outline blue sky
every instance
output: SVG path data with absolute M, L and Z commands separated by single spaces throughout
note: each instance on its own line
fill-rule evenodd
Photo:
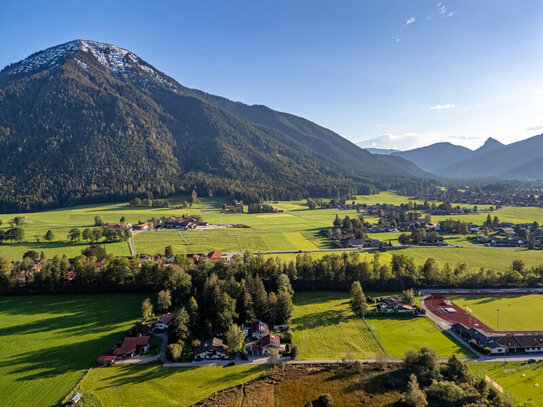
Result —
M 448 1 L 405 0 L 345 1 L 294 0 L 202 1 L 39 1 L 3 0 L 0 9 L 0 67 L 15 62 L 38 50 L 79 38 L 111 43 L 130 50 L 185 85 L 251 104 L 262 104 L 305 117 L 335 131 L 354 142 L 365 140 L 365 146 L 408 148 L 445 140 L 475 148 L 490 136 L 507 143 L 543 133 L 543 2 L 538 0 Z

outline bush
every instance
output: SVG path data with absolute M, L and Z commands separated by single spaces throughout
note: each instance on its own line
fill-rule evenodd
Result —
M 292 360 L 296 360 L 299 355 L 299 348 L 295 345 L 291 347 L 290 355 Z
M 183 350 L 183 345 L 179 343 L 172 343 L 168 345 L 167 350 L 167 354 L 168 358 L 174 362 L 178 362 L 180 360 Z

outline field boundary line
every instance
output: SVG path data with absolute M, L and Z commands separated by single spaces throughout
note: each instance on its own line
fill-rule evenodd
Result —
M 60 406 L 66 404 L 69 400 L 72 395 L 78 390 L 84 380 L 94 368 L 90 367 L 82 376 L 74 386 L 64 398 L 58 403 L 57 402 L 57 406 Z
M 389 357 L 390 357 L 390 355 L 385 348 L 380 340 L 376 335 L 373 330 L 368 324 L 365 318 L 362 318 L 364 324 L 368 330 L 372 335 L 376 341 L 383 352 Z
M 191 245 L 190 245 L 182 234 L 181 231 L 178 231 L 179 236 L 181 237 L 187 247 L 190 248 Z

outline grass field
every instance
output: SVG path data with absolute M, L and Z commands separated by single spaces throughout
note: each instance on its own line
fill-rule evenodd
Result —
M 84 379 L 79 390 L 83 395 L 83 407 L 116 407 L 122 405 L 137 407 L 158 406 L 162 407 L 177 406 L 188 406 L 206 397 L 219 390 L 237 385 L 255 378 L 263 372 L 268 367 L 255 365 L 240 365 L 226 368 L 221 366 L 215 366 L 187 368 L 166 368 L 153 364 L 151 365 L 119 365 L 111 367 L 93 369 Z
M 516 403 L 524 401 L 531 401 L 537 406 L 543 405 L 543 365 L 541 362 L 527 365 L 522 362 L 499 362 L 469 363 L 470 367 L 473 373 L 482 378 L 487 375 L 504 388 L 505 393 L 511 395 L 512 400 Z
M 437 327 L 428 318 L 422 317 L 407 319 L 383 318 L 367 318 L 368 325 L 378 337 L 388 356 L 392 358 L 402 358 L 408 349 L 420 349 L 423 345 L 432 348 L 440 357 L 445 358 L 449 357 L 454 354 L 461 358 L 470 357 L 474 356 L 472 352 Z
M 472 315 L 493 329 L 506 330 L 539 330 L 543 329 L 543 295 L 527 295 L 523 296 L 485 297 L 474 296 L 462 297 L 451 297 L 455 304 L 467 311 L 471 310 Z
M 149 232 L 137 233 L 134 237 L 134 245 L 137 252 L 153 254 L 163 252 L 166 246 L 171 245 L 178 252 L 207 252 L 215 250 L 226 252 L 302 250 L 325 249 L 333 247 L 330 241 L 318 232 L 325 228 L 331 228 L 335 215 L 355 217 L 359 215 L 355 210 L 340 210 L 334 209 L 308 210 L 305 200 L 273 202 L 274 207 L 285 212 L 270 214 L 222 214 L 220 208 L 225 199 L 199 198 L 192 208 L 181 209 L 180 205 L 188 196 L 169 197 L 172 208 L 133 208 L 124 203 L 90 205 L 39 212 L 20 214 L 28 217 L 25 227 L 25 241 L 18 243 L 0 243 L 0 258 L 19 259 L 28 250 L 43 251 L 47 257 L 65 254 L 70 257 L 76 256 L 87 246 L 87 242 L 71 243 L 67 241 L 67 233 L 72 228 L 93 228 L 94 215 L 100 215 L 107 222 L 118 222 L 123 215 L 129 223 L 166 216 L 188 214 L 200 214 L 206 222 L 217 223 L 246 224 L 248 229 L 224 229 L 203 231 L 165 232 Z M 543 208 L 523 208 L 509 207 L 495 213 L 502 221 L 529 222 L 536 220 L 543 222 Z M 356 202 L 369 204 L 380 203 L 398 204 L 408 202 L 410 198 L 389 192 L 382 192 L 375 195 L 357 197 Z M 107 251 L 117 255 L 129 255 L 128 243 L 123 242 L 106 245 Z M 486 218 L 486 214 L 457 216 L 456 218 L 481 224 Z M 462 235 L 446 237 L 449 242 L 456 245 L 472 245 Z M 385 234 L 375 234 L 371 236 L 397 244 L 398 233 Z M 3 229 L 9 228 L 8 221 L 18 214 L 0 214 Z M 50 228 L 56 236 L 52 242 L 45 242 L 42 237 Z M 366 216 L 367 221 L 376 222 L 377 218 Z M 513 252 L 504 250 L 502 259 Z M 449 217 L 432 217 L 436 221 Z M 450 263 L 457 263 L 454 254 Z M 41 238 L 38 243 L 36 235 Z M 513 259 L 507 258 L 509 264 Z
M 81 296 L 34 296 L 0 297 L 0 335 L 2 339 L 0 365 L 0 405 L 13 407 L 46 406 L 54 405 L 68 393 L 102 352 L 106 351 L 119 340 L 121 332 L 129 328 L 140 313 L 141 295 L 109 295 Z
M 300 348 L 300 359 L 340 359 L 348 355 L 355 358 L 373 358 L 381 349 L 377 341 L 361 319 L 354 316 L 348 305 L 349 293 L 333 292 L 309 292 L 296 294 L 294 298 L 295 308 L 292 319 L 292 330 L 295 344 Z M 380 340 L 389 358 L 402 358 L 407 350 L 414 348 L 418 349 L 424 346 L 432 347 L 440 356 L 445 357 L 455 354 L 463 357 L 471 354 L 468 350 L 454 342 L 437 328 L 427 318 L 403 319 L 383 319 L 371 318 L 366 321 Z
M 301 359 L 342 359 L 348 354 L 355 358 L 373 358 L 380 350 L 379 345 L 361 319 L 354 316 L 348 305 L 348 294 L 335 292 L 313 292 L 296 294 L 294 298 L 295 306 L 291 327 L 294 343 L 299 347 Z

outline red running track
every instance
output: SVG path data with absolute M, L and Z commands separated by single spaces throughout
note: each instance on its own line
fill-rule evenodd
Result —
M 439 318 L 452 324 L 459 323 L 468 328 L 475 328 L 481 331 L 491 334 L 522 334 L 543 334 L 543 331 L 496 331 L 489 327 L 481 321 L 474 317 L 451 301 L 447 302 L 447 297 L 442 294 L 432 294 L 424 299 L 424 304 L 427 310 Z M 453 308 L 456 312 L 447 312 L 444 308 Z M 498 295 L 503 296 L 503 293 Z M 515 295 L 521 295 L 516 293 Z M 493 294 L 487 294 L 490 296 Z

